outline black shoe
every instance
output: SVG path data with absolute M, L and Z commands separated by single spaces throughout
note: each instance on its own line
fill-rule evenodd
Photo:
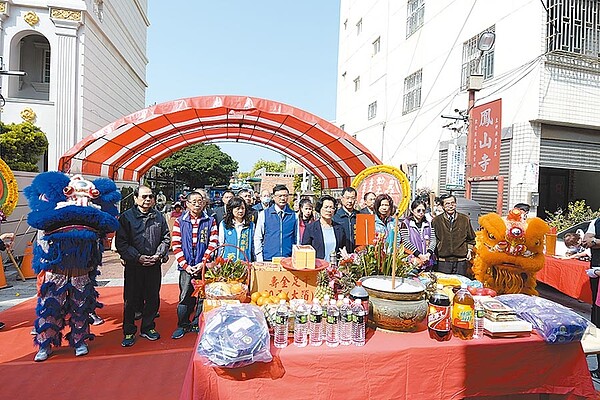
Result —
M 142 313 L 140 312 L 135 312 L 134 317 L 135 320 L 140 320 L 142 317 Z
M 131 334 L 127 334 L 129 335 L 125 335 L 123 340 L 121 344 L 124 347 L 132 347 L 135 342 L 135 335 Z
M 140 336 L 152 341 L 154 341 L 160 339 L 160 334 L 154 329 L 150 329 L 150 330 L 143 332 L 141 332 Z
M 592 377 L 592 378 L 596 379 L 600 379 L 600 369 L 595 369 L 597 370 L 590 371 L 590 373 Z
M 5 324 L 4 322 L 0 322 L 0 329 L 4 328 Z

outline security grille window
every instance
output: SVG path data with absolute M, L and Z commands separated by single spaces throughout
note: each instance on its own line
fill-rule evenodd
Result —
M 600 3 L 596 0 L 547 0 L 547 52 L 562 51 L 594 57 L 600 57 Z
M 373 43 L 373 55 L 375 55 L 379 53 L 380 51 L 380 37 L 378 37 Z
M 360 88 L 360 77 L 358 77 L 354 79 L 354 88 L 355 92 L 359 90 Z
M 368 105 L 368 119 L 370 120 L 376 117 L 377 109 L 377 101 L 376 101 Z
M 493 78 L 494 72 L 494 50 L 493 48 L 483 53 L 478 49 L 477 45 L 480 37 L 483 33 L 490 32 L 495 33 L 495 26 L 493 26 L 471 38 L 463 44 L 462 64 L 461 87 L 462 91 L 467 89 L 469 77 L 474 74 L 479 74 L 483 75 L 483 80 L 485 81 Z
M 403 110 L 403 115 L 411 112 L 419 108 L 421 104 L 421 97 L 422 75 L 422 69 L 405 78 L 404 83 Z
M 407 27 L 406 36 L 407 38 L 419 29 L 423 25 L 424 21 L 424 0 L 408 0 L 407 5 Z
M 50 83 L 50 60 L 51 54 L 50 50 L 45 50 L 44 53 L 44 60 L 43 73 L 42 82 L 45 83 Z
M 361 19 L 357 22 L 356 26 L 357 32 L 357 37 L 362 31 L 362 19 Z

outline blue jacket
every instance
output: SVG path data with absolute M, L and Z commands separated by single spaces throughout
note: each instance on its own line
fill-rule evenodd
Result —
M 286 205 L 284 212 L 283 220 L 280 218 L 274 205 L 272 205 L 263 211 L 265 220 L 264 226 L 263 249 L 263 260 L 270 261 L 274 257 L 289 257 L 292 253 L 292 246 L 297 243 L 296 235 L 297 231 L 297 220 L 296 215 L 290 207 Z
M 197 244 L 193 246 L 192 232 L 193 228 L 191 221 L 189 212 L 185 212 L 179 219 L 179 223 L 181 235 L 182 250 L 188 264 L 195 265 L 201 262 L 208 247 L 208 244 L 210 240 L 211 228 L 212 227 L 214 218 L 203 212 L 199 222 Z
M 228 258 L 231 254 L 234 260 L 254 261 L 254 254 L 253 237 L 255 228 L 253 222 L 250 222 L 250 225 L 242 228 L 240 237 L 238 237 L 236 228 L 227 228 L 225 225 L 225 221 L 222 221 L 219 226 L 219 230 L 223 232 L 223 244 L 233 245 L 233 246 L 224 246 L 222 256 L 224 258 Z M 239 249 L 232 247 L 235 246 L 239 248 Z
M 325 247 L 323 234 L 320 222 L 320 220 L 316 220 L 307 225 L 304 231 L 301 244 L 304 245 L 310 245 L 315 249 L 316 257 L 320 259 L 328 259 L 329 254 L 325 255 Z M 336 248 L 335 246 L 336 254 L 343 247 L 347 240 L 343 227 L 334 221 L 333 224 L 334 233 L 336 240 Z

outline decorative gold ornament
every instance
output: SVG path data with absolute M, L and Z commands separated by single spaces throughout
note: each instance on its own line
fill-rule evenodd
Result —
M 58 19 L 72 21 L 81 21 L 82 17 L 81 11 L 79 11 L 64 9 L 52 8 L 50 13 L 50 17 L 54 19 Z
M 28 108 L 24 108 L 20 113 L 21 118 L 25 121 L 28 122 L 33 123 L 37 117 L 36 114 L 31 108 L 27 107 Z
M 33 11 L 28 11 L 24 16 L 24 20 L 31 26 L 38 24 L 39 20 L 40 20 L 37 14 Z
M 7 9 L 7 5 L 6 2 L 0 2 L 0 13 L 6 13 Z
M 377 195 L 384 193 L 389 194 L 397 205 L 398 209 L 396 214 L 401 215 L 408 208 L 411 196 L 410 183 L 405 174 L 398 168 L 386 165 L 376 165 L 367 168 L 358 174 L 352 181 L 351 186 L 357 190 L 358 194 L 357 198 L 363 198 L 364 194 L 369 191 L 373 192 Z
M 17 205 L 19 193 L 18 192 L 18 185 L 15 177 L 10 167 L 6 164 L 4 160 L 0 159 L 0 221 L 11 214 Z

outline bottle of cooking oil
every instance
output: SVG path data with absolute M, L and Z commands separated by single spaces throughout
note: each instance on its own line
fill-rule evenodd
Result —
M 473 297 L 467 289 L 466 284 L 462 284 L 460 289 L 454 296 L 452 304 L 452 331 L 454 336 L 464 340 L 469 340 L 473 338 L 474 328 L 474 309 L 475 305 Z

